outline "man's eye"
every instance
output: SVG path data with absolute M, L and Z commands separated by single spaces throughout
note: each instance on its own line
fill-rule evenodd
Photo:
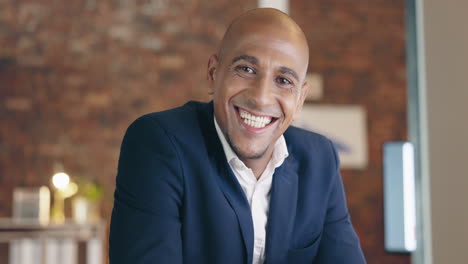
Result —
M 247 73 L 251 73 L 254 74 L 255 72 L 251 67 L 245 66 L 239 66 L 236 68 L 242 71 Z
M 281 77 L 278 77 L 277 81 L 281 84 L 285 85 L 289 85 L 293 83 L 289 80 L 289 79 Z

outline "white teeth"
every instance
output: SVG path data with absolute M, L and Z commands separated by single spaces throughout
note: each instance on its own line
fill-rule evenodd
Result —
M 247 125 L 257 128 L 262 128 L 271 123 L 271 117 L 265 117 L 255 116 L 246 111 L 242 109 L 239 109 L 240 116 Z

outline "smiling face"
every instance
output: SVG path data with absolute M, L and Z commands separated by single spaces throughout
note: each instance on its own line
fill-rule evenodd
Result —
M 302 35 L 296 30 L 287 29 L 277 25 L 259 23 L 255 24 L 247 23 L 249 26 L 237 25 L 237 33 L 227 36 L 219 55 L 214 55 L 210 58 L 208 68 L 208 78 L 213 92 L 214 112 L 218 123 L 227 140 L 240 159 L 246 162 L 247 160 L 270 159 L 274 144 L 292 122 L 293 118 L 299 114 L 307 91 L 304 80 L 308 63 L 308 54 L 307 45 Z

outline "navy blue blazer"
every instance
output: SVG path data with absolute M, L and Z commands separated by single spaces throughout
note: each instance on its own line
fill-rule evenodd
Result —
M 190 102 L 185 105 L 175 109 L 143 116 L 130 125 L 123 140 L 117 173 L 114 205 L 111 222 L 109 255 L 111 264 L 125 263 L 138 264 L 148 263 L 175 264 L 181 263 L 196 264 L 252 264 L 253 244 L 253 224 L 249 205 L 245 195 L 227 162 L 222 146 L 215 129 L 213 117 L 213 103 Z M 266 241 L 266 264 L 340 264 L 360 264 L 365 262 L 358 238 L 351 224 L 339 169 L 339 161 L 331 141 L 320 135 L 290 126 L 284 134 L 289 152 L 289 156 L 273 175 Z

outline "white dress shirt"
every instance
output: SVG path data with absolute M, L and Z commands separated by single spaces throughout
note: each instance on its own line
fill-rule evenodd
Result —
M 285 140 L 282 134 L 275 144 L 272 156 L 270 161 L 258 180 L 256 178 L 251 169 L 247 167 L 238 157 L 226 140 L 216 120 L 214 120 L 217 133 L 222 145 L 227 160 L 245 194 L 250 206 L 253 224 L 254 232 L 253 264 L 264 264 L 267 219 L 269 210 L 270 194 L 274 170 L 281 165 L 289 154 L 287 148 Z

